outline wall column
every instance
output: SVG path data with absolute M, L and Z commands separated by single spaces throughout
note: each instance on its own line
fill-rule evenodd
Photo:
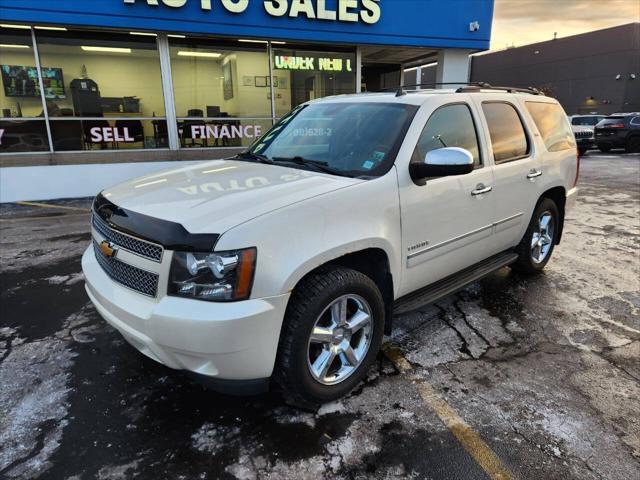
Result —
M 470 77 L 470 58 L 471 50 L 463 49 L 444 49 L 439 51 L 437 64 L 436 79 L 436 83 L 468 82 Z M 457 85 L 444 85 L 438 88 L 455 88 Z

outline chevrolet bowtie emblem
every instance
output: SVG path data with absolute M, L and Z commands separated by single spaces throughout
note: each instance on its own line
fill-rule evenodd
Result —
M 100 249 L 104 256 L 109 257 L 107 258 L 115 257 L 117 253 L 118 249 L 113 243 L 106 240 L 103 240 L 100 245 Z

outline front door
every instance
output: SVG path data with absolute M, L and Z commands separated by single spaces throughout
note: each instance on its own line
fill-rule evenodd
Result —
M 491 242 L 494 212 L 492 191 L 494 178 L 491 165 L 485 165 L 481 153 L 474 116 L 467 103 L 455 103 L 439 107 L 430 117 L 426 123 L 412 157 L 411 162 L 423 162 L 428 151 L 445 147 L 458 147 L 467 149 L 474 156 L 475 166 L 474 172 L 464 175 L 428 179 L 424 185 L 418 185 L 410 181 L 400 188 L 403 238 L 404 277 L 400 295 L 419 289 L 491 256 Z

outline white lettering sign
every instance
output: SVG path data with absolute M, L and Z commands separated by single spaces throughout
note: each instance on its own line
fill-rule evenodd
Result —
M 90 129 L 91 141 L 93 143 L 114 142 L 135 142 L 134 138 L 130 136 L 129 129 L 125 127 L 120 129 L 115 127 L 94 127 Z
M 315 19 L 329 21 L 336 21 L 353 23 L 361 21 L 367 24 L 375 24 L 379 22 L 381 14 L 380 0 L 337 0 L 337 11 L 327 7 L 327 0 L 262 0 L 264 9 L 268 15 L 275 17 L 282 17 L 287 16 L 291 18 L 305 17 L 309 19 Z M 185 6 L 188 1 L 198 2 L 202 11 L 213 11 L 212 0 L 123 0 L 125 4 L 145 3 L 150 6 L 157 7 L 161 5 L 172 8 L 180 8 Z M 249 5 L 249 0 L 218 0 L 225 10 L 232 13 L 242 13 L 246 11 Z
M 231 139 L 254 138 L 259 138 L 262 134 L 262 127 L 259 125 L 230 125 L 191 125 L 191 139 L 198 139 L 202 138 L 211 139 Z

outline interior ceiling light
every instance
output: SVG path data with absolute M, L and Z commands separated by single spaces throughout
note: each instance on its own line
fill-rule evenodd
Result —
M 269 42 L 265 40 L 249 39 L 240 39 L 237 41 L 245 43 L 255 43 L 266 44 Z M 282 41 L 271 41 L 272 44 L 277 44 L 282 45 L 287 43 L 283 41 Z
M 63 27 L 45 26 L 36 26 L 33 28 L 40 30 L 59 31 L 67 31 L 67 28 Z
M 26 45 L 12 44 L 0 44 L 0 48 L 17 48 L 26 49 L 30 48 L 30 47 Z
M 124 53 L 128 54 L 132 53 L 131 49 L 129 48 L 102 47 L 96 46 L 81 46 L 82 50 L 87 51 L 93 52 L 116 53 Z
M 30 30 L 30 27 L 25 25 L 21 25 L 5 24 L 0 24 L 0 27 L 4 28 L 17 29 L 23 29 Z
M 146 36 L 157 37 L 157 34 L 149 32 L 129 32 L 130 35 L 141 36 Z
M 211 58 L 218 58 L 222 56 L 222 54 L 221 53 L 213 52 L 204 52 L 184 51 L 178 51 L 178 56 L 198 57 Z
M 179 38 L 183 39 L 187 37 L 185 35 L 171 34 L 166 35 L 171 38 Z

